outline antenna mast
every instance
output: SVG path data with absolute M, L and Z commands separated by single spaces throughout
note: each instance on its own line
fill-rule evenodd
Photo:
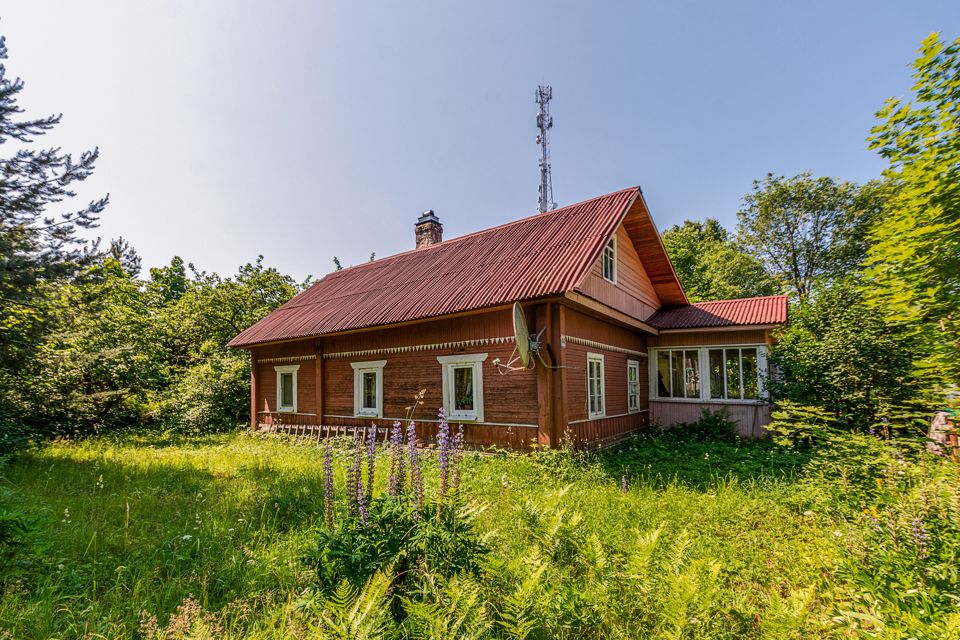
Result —
M 549 110 L 549 104 L 552 98 L 552 87 L 548 85 L 539 85 L 536 91 L 536 101 L 538 105 L 537 122 L 539 133 L 536 140 L 541 149 L 541 154 L 539 162 L 540 175 L 539 198 L 539 211 L 542 213 L 556 208 L 556 204 L 553 200 L 553 195 L 548 131 L 552 129 L 553 123 Z

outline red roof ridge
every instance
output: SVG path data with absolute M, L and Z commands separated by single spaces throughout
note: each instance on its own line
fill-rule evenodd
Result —
M 627 192 L 640 190 L 640 185 L 629 187 L 574 203 L 569 204 L 554 210 L 533 214 L 495 226 L 482 229 L 419 248 L 414 248 L 371 261 L 349 266 L 337 271 L 330 272 L 321 279 L 350 270 L 365 267 L 413 253 L 422 253 L 438 247 L 449 246 L 454 243 L 484 234 L 493 232 L 535 219 L 561 213 L 568 209 L 582 206 L 593 201 L 613 198 Z

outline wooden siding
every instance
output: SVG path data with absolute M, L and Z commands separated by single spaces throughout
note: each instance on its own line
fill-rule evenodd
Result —
M 275 367 L 289 365 L 301 365 L 297 371 L 297 413 L 316 414 L 316 357 L 317 353 L 315 340 L 304 340 L 293 343 L 280 344 L 258 348 L 253 351 L 256 362 L 257 392 L 256 405 L 258 412 L 276 411 L 277 377 Z M 269 360 L 283 358 L 280 362 Z M 296 360 L 285 360 L 289 358 L 299 358 Z
M 768 330 L 706 330 L 671 333 L 662 333 L 658 336 L 649 338 L 648 343 L 649 348 L 680 346 L 706 346 L 732 344 L 769 344 Z
M 736 404 L 707 402 L 654 401 L 649 401 L 650 409 L 650 418 L 652 423 L 669 428 L 681 423 L 692 423 L 701 417 L 703 410 L 717 411 L 726 408 L 730 419 L 738 423 L 737 431 L 743 437 L 762 437 L 768 434 L 765 428 L 771 421 L 771 409 L 769 404 Z
M 596 347 L 589 347 L 574 343 L 568 340 L 563 348 L 564 371 L 567 377 L 566 392 L 566 407 L 569 430 L 576 440 L 581 443 L 599 439 L 612 438 L 645 426 L 648 421 L 648 371 L 647 358 Z M 567 308 L 564 334 L 627 350 L 646 352 L 646 338 L 640 334 Z M 604 355 L 604 374 L 605 414 L 611 417 L 588 420 L 586 365 L 588 353 L 598 353 Z M 627 404 L 627 360 L 639 361 L 640 413 L 628 414 Z
M 616 285 L 603 278 L 602 266 L 603 255 L 597 260 L 583 284 L 577 289 L 582 293 L 617 310 L 644 321 L 654 314 L 661 305 L 655 290 L 630 237 L 623 225 L 616 232 L 617 262 Z

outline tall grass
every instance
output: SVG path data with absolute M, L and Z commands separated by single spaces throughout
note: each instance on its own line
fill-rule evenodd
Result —
M 853 623 L 837 624 L 836 616 L 852 589 L 839 570 L 852 538 L 860 535 L 843 515 L 821 508 L 800 476 L 805 457 L 763 442 L 685 442 L 677 439 L 640 437 L 585 461 L 568 453 L 466 455 L 462 462 L 462 495 L 485 505 L 478 518 L 492 548 L 482 582 L 467 577 L 433 583 L 428 592 L 406 602 L 404 621 L 388 614 L 382 577 L 377 576 L 360 592 L 345 586 L 332 595 L 313 590 L 316 573 L 303 561 L 325 523 L 321 449 L 287 438 L 235 434 L 159 443 L 135 437 L 59 442 L 18 454 L 3 471 L 0 504 L 26 515 L 32 529 L 1 569 L 0 628 L 14 638 L 83 637 L 519 637 L 787 638 L 845 636 Z M 341 504 L 351 451 L 346 445 L 334 448 L 335 491 Z M 376 494 L 386 490 L 388 460 L 385 452 L 378 463 Z

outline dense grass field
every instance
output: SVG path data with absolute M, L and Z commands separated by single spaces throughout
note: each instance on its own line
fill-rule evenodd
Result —
M 675 637 L 849 637 L 871 626 L 862 620 L 838 622 L 837 613 L 849 608 L 856 589 L 838 568 L 862 543 L 862 532 L 845 512 L 826 509 L 802 479 L 808 457 L 768 442 L 696 442 L 644 436 L 583 460 L 573 453 L 466 455 L 463 463 L 462 498 L 480 509 L 478 524 L 492 550 L 476 590 L 489 634 L 510 635 L 501 619 L 508 607 L 491 594 L 499 590 L 529 601 L 529 637 L 611 637 Z M 241 433 L 192 439 L 108 438 L 58 442 L 16 454 L 1 472 L 0 504 L 28 515 L 30 530 L 1 563 L 0 629 L 10 638 L 221 637 L 325 637 L 319 618 L 324 606 L 313 588 L 315 572 L 305 561 L 323 526 L 322 462 L 319 447 L 287 437 Z M 337 494 L 342 493 L 348 449 L 336 449 Z M 572 547 L 566 559 L 544 549 L 560 538 Z M 622 607 L 632 599 L 644 605 L 628 614 Z M 555 560 L 547 569 L 536 561 L 547 554 Z M 524 584 L 524 574 L 538 574 L 538 584 Z M 386 474 L 380 472 L 376 489 L 382 492 Z M 549 610 L 572 601 L 572 610 Z

